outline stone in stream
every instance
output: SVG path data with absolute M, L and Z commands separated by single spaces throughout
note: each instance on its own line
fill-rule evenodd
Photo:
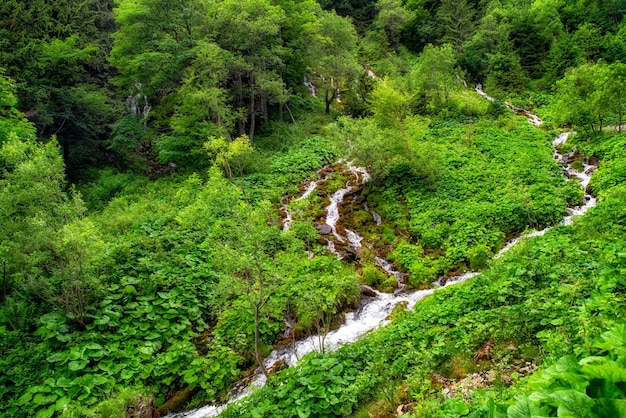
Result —
M 366 285 L 360 285 L 360 291 L 362 296 L 373 297 L 377 297 L 378 295 L 375 290 L 370 287 Z
M 320 224 L 322 225 L 318 225 L 317 228 L 320 234 L 323 235 L 328 235 L 332 233 L 332 228 L 330 225 L 326 224 Z

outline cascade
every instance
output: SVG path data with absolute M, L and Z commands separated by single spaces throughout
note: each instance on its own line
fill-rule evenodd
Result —
M 276 349 L 264 360 L 265 369 L 271 369 L 280 362 L 292 367 L 303 356 L 313 351 L 334 350 L 344 344 L 354 342 L 370 331 L 387 324 L 389 315 L 396 306 L 403 304 L 408 309 L 412 309 L 418 301 L 440 289 L 470 280 L 481 273 L 472 271 L 450 278 L 442 285 L 439 280 L 433 284 L 433 288 L 415 291 L 406 291 L 405 274 L 395 270 L 391 262 L 377 256 L 374 261 L 382 269 L 397 280 L 398 288 L 394 293 L 384 293 L 373 290 L 375 297 L 364 297 L 357 311 L 346 314 L 344 323 L 337 329 L 322 335 L 313 335 L 305 339 L 287 344 Z M 339 234 L 336 227 L 340 217 L 339 208 L 347 193 L 354 190 L 358 185 L 366 183 L 371 178 L 365 168 L 353 166 L 347 162 L 348 171 L 353 174 L 354 180 L 348 179 L 344 188 L 338 190 L 330 197 L 330 204 L 326 208 L 326 224 L 330 226 L 335 237 L 341 243 L 348 241 L 351 248 L 356 251 L 362 246 L 363 237 L 354 231 L 345 229 L 346 237 Z M 598 168 L 594 164 L 584 164 L 582 173 L 573 167 L 573 154 L 561 154 L 559 149 L 573 132 L 559 134 L 553 141 L 555 161 L 564 166 L 566 177 L 577 179 L 585 192 L 583 205 L 568 209 L 568 215 L 561 221 L 560 225 L 570 225 L 573 221 L 573 217 L 581 215 L 596 204 L 596 198 L 590 195 L 586 190 L 593 172 Z M 254 388 L 262 387 L 266 383 L 263 375 L 258 369 L 249 386 L 234 396 L 224 405 L 208 405 L 197 410 L 167 415 L 166 418 L 201 418 L 218 416 L 229 404 L 249 395 Z M 511 240 L 496 254 L 495 259 L 500 257 L 524 239 L 543 235 L 553 227 L 530 232 Z M 328 178 L 320 179 L 321 169 L 318 173 L 318 181 L 309 182 L 302 195 L 294 200 L 303 200 L 318 187 L 318 183 Z M 518 114 L 524 114 L 530 122 L 537 126 L 541 125 L 541 119 L 527 111 L 519 112 L 515 109 Z M 292 222 L 291 215 L 287 209 L 288 202 L 281 208 L 286 214 L 283 229 L 288 229 Z M 336 249 L 334 240 L 328 239 L 327 245 L 329 252 L 336 254 L 340 260 L 344 256 Z M 364 203 L 364 209 L 371 214 L 377 226 L 382 223 L 381 217 Z M 475 90 L 487 100 L 493 102 L 496 100 L 483 92 L 479 84 Z
M 288 208 L 288 202 L 281 207 L 281 210 L 285 212 L 285 219 L 283 222 L 283 231 L 289 230 L 293 222 L 292 215 Z M 306 188 L 303 194 L 294 200 L 299 201 L 306 199 L 316 188 L 318 184 L 316 181 L 312 181 Z

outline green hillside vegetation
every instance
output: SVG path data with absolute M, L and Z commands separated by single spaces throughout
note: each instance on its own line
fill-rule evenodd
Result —
M 261 372 L 268 384 L 225 409 L 223 417 L 613 417 L 626 416 L 626 240 L 626 22 L 624 1 L 322 0 L 133 0 L 70 2 L 40 0 L 33 2 L 5 1 L 0 7 L 0 343 L 0 415 L 8 417 L 150 417 L 227 401 Z M 392 293 L 399 285 L 378 266 L 382 256 L 406 274 L 407 291 L 423 290 L 472 270 L 481 273 L 471 280 L 438 290 L 409 309 L 398 304 L 386 325 L 339 349 L 306 354 L 294 368 L 279 364 L 267 371 L 263 361 L 273 349 L 336 329 L 376 291 Z M 598 165 L 587 190 L 599 203 L 571 225 L 560 225 L 569 208 L 584 204 L 583 191 L 576 179 L 567 179 L 553 155 L 552 139 L 563 131 L 576 131 L 560 149 L 577 169 Z M 341 206 L 337 232 L 357 231 L 363 246 L 352 249 L 321 229 L 330 197 L 352 180 L 349 164 L 367 168 L 372 179 L 352 187 Z M 545 234 L 524 240 L 500 257 L 496 256 L 511 238 L 550 227 Z M 520 108 L 543 118 L 542 127 L 531 125 Z M 313 179 L 319 184 L 305 199 L 298 199 Z M 494 100 L 488 100 L 472 89 L 479 82 Z M 342 260 L 329 250 L 328 240 L 339 248 Z M 285 227 L 286 210 L 294 222 Z

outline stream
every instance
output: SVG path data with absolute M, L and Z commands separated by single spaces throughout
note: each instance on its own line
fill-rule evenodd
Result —
M 271 352 L 264 362 L 266 369 L 271 370 L 275 365 L 282 364 L 293 366 L 305 355 L 313 351 L 323 352 L 335 350 L 344 344 L 355 342 L 367 333 L 389 322 L 388 316 L 397 305 L 404 305 L 406 309 L 412 309 L 418 301 L 442 288 L 464 282 L 477 276 L 480 272 L 468 272 L 458 276 L 448 278 L 442 286 L 440 280 L 436 281 L 431 289 L 412 291 L 407 291 L 406 282 L 407 274 L 397 271 L 391 262 L 380 256 L 376 256 L 374 260 L 376 265 L 389 276 L 395 276 L 398 288 L 392 293 L 383 293 L 368 287 L 357 310 L 346 314 L 344 323 L 335 330 L 329 332 L 325 335 L 313 335 L 305 339 L 284 345 Z M 361 191 L 371 177 L 365 168 L 354 166 L 348 162 L 341 161 L 332 165 L 327 166 L 318 171 L 315 180 L 309 182 L 301 190 L 301 194 L 292 200 L 299 201 L 304 200 L 335 172 L 328 167 L 340 164 L 346 165 L 343 173 L 347 180 L 344 187 L 334 192 L 329 198 L 329 204 L 325 208 L 325 219 L 316 226 L 327 243 L 327 250 L 343 260 L 350 252 L 358 257 L 361 247 L 367 244 L 359 233 L 340 226 L 341 209 L 347 196 L 352 196 Z M 590 179 L 597 166 L 592 164 L 583 164 L 583 172 L 576 170 L 573 165 L 576 158 L 576 152 L 564 154 L 558 150 L 574 132 L 566 132 L 557 136 L 552 143 L 554 150 L 554 160 L 564 169 L 564 175 L 569 179 L 577 179 L 584 191 L 584 202 L 579 206 L 567 209 L 567 214 L 559 225 L 571 225 L 574 217 L 582 215 L 598 202 L 587 190 Z M 165 418 L 201 418 L 218 416 L 228 405 L 250 394 L 254 388 L 260 388 L 267 382 L 265 377 L 258 368 L 249 386 L 235 395 L 224 405 L 209 405 L 192 411 L 170 414 Z M 543 235 L 554 227 L 549 227 L 542 230 L 529 232 L 511 240 L 496 254 L 495 259 L 500 257 L 524 239 Z M 540 126 L 542 122 L 540 118 L 507 102 L 507 106 L 518 114 L 523 115 L 535 126 Z M 290 201 L 288 199 L 279 210 L 284 216 L 282 230 L 288 230 L 294 221 L 288 207 Z M 381 225 L 382 217 L 363 203 L 362 208 L 369 213 L 376 225 Z M 474 90 L 492 103 L 495 99 L 487 95 L 479 84 Z

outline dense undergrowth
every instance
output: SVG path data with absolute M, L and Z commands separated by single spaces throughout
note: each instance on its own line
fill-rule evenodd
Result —
M 626 205 L 626 191 L 619 177 L 607 182 L 612 165 L 624 164 L 624 135 L 585 144 L 588 151 L 606 158 L 593 182 L 594 190 L 600 198 L 598 206 L 571 226 L 555 228 L 544 236 L 527 240 L 494 262 L 477 279 L 438 292 L 418 304 L 415 311 L 398 314 L 393 323 L 360 341 L 330 354 L 305 358 L 300 367 L 282 372 L 266 387 L 227 411 L 226 416 L 343 416 L 352 414 L 365 404 L 364 410 L 377 416 L 392 416 L 399 405 L 409 404 L 412 416 L 473 417 L 507 416 L 516 417 L 566 412 L 579 416 L 613 416 L 610 411 L 623 412 L 623 357 L 624 335 L 622 317 L 626 303 L 624 296 Z M 494 370 L 494 378 L 489 388 L 472 387 L 461 397 L 444 397 L 442 380 L 458 381 L 472 373 Z M 537 378 L 519 380 L 518 365 L 528 363 L 546 368 Z M 484 357 L 477 360 L 476 352 L 487 343 L 492 347 Z M 541 391 L 513 401 L 513 396 L 527 393 L 533 390 Z
M 410 280 L 415 287 L 432 282 L 437 276 L 451 271 L 482 268 L 507 241 L 527 229 L 540 229 L 560 222 L 566 207 L 579 204 L 582 197 L 580 188 L 574 183 L 566 182 L 552 158 L 551 135 L 535 128 L 522 118 L 505 116 L 493 117 L 476 115 L 464 124 L 453 118 L 428 120 L 422 117 L 408 118 L 404 122 L 409 138 L 410 156 L 385 162 L 384 172 L 378 174 L 368 192 L 367 199 L 395 228 L 406 232 L 411 238 L 397 244 L 391 258 L 411 273 Z M 338 136 L 356 136 L 355 144 L 369 150 L 381 139 L 367 135 L 368 131 L 376 129 L 370 121 L 352 121 L 342 120 Z
M 267 386 L 226 415 L 287 416 L 351 415 L 361 408 L 383 415 L 405 403 L 415 415 L 452 416 L 482 408 L 492 398 L 495 411 L 504 409 L 509 393 L 524 392 L 515 373 L 526 361 L 536 365 L 571 352 L 590 355 L 593 339 L 611 325 L 607 319 L 619 315 L 621 304 L 617 284 L 605 284 L 608 293 L 599 293 L 597 278 L 610 263 L 620 263 L 619 227 L 598 228 L 610 211 L 615 222 L 619 222 L 620 191 L 623 135 L 589 141 L 582 138 L 567 146 L 604 161 L 591 186 L 601 199 L 599 207 L 572 227 L 559 228 L 516 249 L 497 262 L 490 260 L 507 239 L 529 229 L 558 224 L 567 206 L 580 202 L 580 188 L 566 181 L 552 159 L 551 136 L 504 110 L 492 115 L 485 106 L 462 124 L 454 117 L 427 118 L 416 116 L 406 118 L 409 158 L 392 154 L 364 192 L 369 202 L 386 220 L 381 227 L 370 226 L 364 235 L 374 243 L 386 234 L 393 259 L 410 273 L 410 283 L 418 288 L 441 274 L 465 269 L 486 268 L 473 282 L 439 292 L 410 312 L 397 312 L 393 324 L 336 353 L 306 358 L 299 367 L 278 373 Z M 333 317 L 359 299 L 355 268 L 328 256 L 309 217 L 305 216 L 288 232 L 280 232 L 277 207 L 285 192 L 298 193 L 296 186 L 320 167 L 335 160 L 346 139 L 352 139 L 353 153 L 378 143 L 365 132 L 388 133 L 378 120 L 341 120 L 318 135 L 277 148 L 268 136 L 268 146 L 230 148 L 207 154 L 217 165 L 203 175 L 177 175 L 151 183 L 140 177 L 103 170 L 100 181 L 83 186 L 97 256 L 91 267 L 100 279 L 80 322 L 58 310 L 36 318 L 34 306 L 12 295 L 3 311 L 4 369 L 3 413 L 76 416 L 105 414 L 112 401 L 101 401 L 123 387 L 137 387 L 137 393 L 152 394 L 163 412 L 187 402 L 224 399 L 230 388 L 281 338 L 285 315 L 291 315 L 296 336 L 326 329 Z M 442 397 L 441 386 L 487 369 L 499 376 L 489 382 L 495 389 L 482 389 L 463 399 Z M 226 179 L 218 169 L 244 155 L 246 163 L 237 179 Z M 488 342 L 494 346 L 486 361 L 478 365 L 472 361 L 475 351 Z M 321 204 L 314 194 L 300 208 L 306 213 L 308 204 Z M 593 296 L 602 298 L 590 312 L 586 300 Z M 26 340 L 19 330 L 26 328 L 36 331 Z M 365 265 L 360 281 L 369 283 Z M 113 395 L 113 403 L 129 394 Z
M 113 197 L 102 210 L 89 216 L 97 233 L 98 262 L 95 267 L 101 284 L 91 296 L 92 303 L 85 307 L 83 325 L 57 311 L 33 318 L 34 307 L 17 297 L 10 297 L 3 312 L 3 411 L 4 415 L 39 414 L 46 417 L 62 410 L 71 417 L 82 410 L 67 407 L 72 401 L 89 406 L 120 385 L 141 385 L 145 391 L 161 394 L 156 400 L 160 405 L 171 388 L 201 389 L 209 399 L 223 395 L 253 360 L 251 309 L 260 308 L 260 350 L 266 354 L 281 330 L 286 311 L 292 312 L 300 333 L 312 332 L 320 316 L 325 318 L 354 303 L 357 296 L 356 277 L 352 270 L 315 248 L 317 233 L 312 227 L 302 227 L 283 234 L 276 225 L 276 211 L 269 202 L 256 200 L 255 195 L 280 196 L 287 185 L 300 182 L 313 170 L 336 158 L 332 144 L 320 138 L 313 138 L 293 151 L 277 156 L 267 172 L 259 172 L 236 183 L 224 179 L 219 171 L 214 170 L 204 179 L 197 175 L 167 179 L 147 184 L 139 178 L 127 183 L 128 175 L 103 172 L 104 180 L 87 190 L 87 201 L 102 201 L 102 196 Z M 254 264 L 263 275 L 263 286 L 248 277 L 247 272 Z M 261 295 L 265 303 L 257 305 L 245 297 L 251 292 Z M 19 329 L 36 328 L 32 338 L 24 339 Z M 308 261 L 306 249 L 315 249 L 320 256 Z

